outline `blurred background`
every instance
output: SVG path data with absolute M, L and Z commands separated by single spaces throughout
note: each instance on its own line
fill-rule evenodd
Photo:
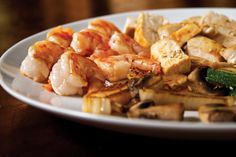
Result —
M 187 7 L 236 7 L 236 1 L 230 0 L 20 0 L 0 0 L 0 52 L 1 54 L 7 49 L 15 43 L 20 40 L 28 36 L 43 30 L 57 25 L 66 23 L 87 18 L 92 17 L 109 14 L 130 11 L 148 9 L 172 8 Z

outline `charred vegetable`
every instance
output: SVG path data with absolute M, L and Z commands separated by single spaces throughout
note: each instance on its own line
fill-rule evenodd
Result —
M 217 86 L 223 86 L 229 88 L 236 88 L 236 69 L 234 68 L 226 68 L 216 69 L 208 68 L 207 73 L 207 75 L 206 80 L 210 83 L 215 84 Z
M 101 90 L 96 92 L 90 93 L 84 96 L 83 99 L 83 103 L 82 110 L 85 112 L 87 112 L 99 114 L 116 114 L 123 115 L 126 109 L 126 105 L 128 104 L 131 99 L 131 96 L 127 85 L 123 85 L 120 87 L 113 87 L 101 89 Z
M 200 107 L 199 110 L 199 116 L 201 121 L 206 123 L 215 122 L 231 122 L 236 120 L 236 108 L 235 106 L 231 107 L 227 107 L 224 105 L 219 104 L 216 104 L 212 105 L 205 105 Z
M 187 94 L 188 93 L 174 92 L 164 91 L 162 90 L 156 91 L 152 89 L 140 89 L 139 91 L 140 99 L 141 101 L 148 100 L 153 100 L 155 103 L 160 104 L 182 103 L 184 104 L 185 111 L 186 110 L 198 110 L 198 109 L 201 105 L 208 104 L 223 104 L 226 106 L 232 106 L 234 103 L 234 98 L 230 96 L 212 96 L 200 95 L 191 93 Z
M 232 96 L 236 96 L 236 89 L 235 89 L 231 91 L 230 91 L 229 95 Z
M 175 103 L 171 104 L 160 104 L 156 105 L 154 102 L 150 101 L 146 100 L 148 101 L 142 101 L 131 107 L 128 113 L 127 112 L 128 117 L 135 118 L 142 118 L 155 119 L 168 120 L 172 120 L 179 121 L 183 120 L 183 116 L 184 110 L 183 104 L 179 104 Z

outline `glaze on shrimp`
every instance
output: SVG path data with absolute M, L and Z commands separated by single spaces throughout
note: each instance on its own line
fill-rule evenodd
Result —
M 133 68 L 138 69 L 136 70 L 144 71 L 148 73 L 159 74 L 161 73 L 161 70 L 160 63 L 156 61 L 149 58 L 144 57 L 132 54 L 125 54 L 121 55 L 117 55 L 115 56 L 103 57 L 94 59 L 94 61 L 103 72 L 108 81 L 118 81 L 123 79 L 127 79 L 127 75 L 128 75 L 130 70 Z
M 53 67 L 49 77 L 50 84 L 51 84 L 53 89 L 57 94 L 62 95 L 75 95 L 77 94 L 82 95 L 84 94 L 84 90 L 89 86 L 90 82 L 91 81 L 100 80 L 98 81 L 104 82 L 105 79 L 102 72 L 101 71 L 94 62 L 84 57 L 83 57 L 71 50 L 67 50 L 60 58 L 56 64 Z
M 37 82 L 45 82 L 47 79 L 52 66 L 59 58 L 64 51 L 64 48 L 53 42 L 47 40 L 43 40 L 43 41 L 36 42 L 36 43 L 29 47 L 28 51 L 28 55 L 26 57 L 23 61 L 20 68 L 21 73 Z
M 62 47 L 66 48 L 69 47 L 72 39 L 72 36 L 74 32 L 71 28 L 63 28 L 62 26 L 58 26 L 52 29 L 52 30 L 48 32 L 47 36 L 47 40 L 48 40 L 57 44 L 61 46 Z
M 105 36 L 109 38 L 111 37 L 114 32 L 120 32 L 120 30 L 112 23 L 108 21 L 100 19 L 96 19 L 96 20 L 91 21 L 88 26 L 89 29 L 91 29 L 95 30 L 99 32 Z

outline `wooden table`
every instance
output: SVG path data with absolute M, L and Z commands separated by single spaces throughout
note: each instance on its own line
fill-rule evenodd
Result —
M 190 150 L 201 149 L 206 149 L 210 145 L 216 144 L 216 148 L 220 147 L 219 144 L 227 145 L 229 142 L 222 142 L 218 143 L 210 141 L 195 141 L 160 139 L 120 133 L 99 129 L 83 125 L 62 119 L 55 116 L 34 108 L 14 98 L 8 94 L 1 88 L 0 93 L 0 157 L 11 156 L 65 156 L 86 156 L 109 155 L 122 156 L 128 151 L 134 154 L 138 154 L 141 152 L 152 153 L 163 152 L 163 147 L 174 147 L 178 145 L 182 147 L 190 146 Z M 60 0 L 37 0 L 39 1 L 29 0 L 20 1 L 14 0 L 0 0 L 0 52 L 1 54 L 15 43 L 30 35 L 51 27 L 61 24 L 90 17 L 126 11 L 145 9 L 167 8 L 176 7 L 204 7 L 208 6 L 223 7 L 236 7 L 236 1 L 228 0 L 213 0 L 205 1 L 201 0 L 194 2 L 187 0 L 129 0 L 128 4 L 125 0 L 81 0 L 77 1 L 71 0 L 64 1 Z

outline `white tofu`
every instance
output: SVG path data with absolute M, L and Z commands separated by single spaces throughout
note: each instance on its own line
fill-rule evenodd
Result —
M 159 37 L 158 32 L 157 32 L 159 27 L 168 23 L 168 20 L 166 19 L 162 16 L 157 15 L 153 15 L 146 13 L 141 13 L 138 18 L 137 21 L 137 27 L 135 31 L 134 38 L 140 45 L 144 47 L 148 47 L 148 48 L 154 43 L 158 40 L 159 40 Z
M 209 11 L 206 15 L 202 16 L 201 20 L 200 21 L 200 25 L 210 25 L 208 26 L 213 25 L 218 25 L 222 24 L 222 25 L 229 21 L 229 18 L 227 16 L 215 13 L 215 12 L 210 11 L 210 13 Z
M 211 39 L 215 40 L 226 47 L 231 47 L 235 45 L 236 45 L 236 21 L 229 19 L 227 16 L 219 14 L 213 12 L 209 12 L 201 18 L 200 23 L 201 27 L 203 28 L 202 31 L 203 34 L 210 37 Z
M 220 54 L 221 49 L 223 48 L 222 45 L 221 45 L 215 41 L 210 39 L 206 37 L 200 36 L 190 39 L 187 43 L 187 52 L 189 56 L 194 56 L 198 57 L 214 62 L 219 62 L 224 60 Z
M 162 70 L 164 73 L 165 74 L 171 74 L 184 73 L 188 73 L 190 70 L 191 64 L 189 56 L 186 55 L 182 50 L 176 41 L 169 39 L 158 40 L 155 44 L 152 45 L 151 50 L 151 57 L 158 60 L 161 64 Z
M 201 32 L 201 28 L 196 24 L 192 23 L 187 23 L 189 24 L 186 24 L 182 27 L 176 31 L 171 34 L 171 39 L 175 40 L 181 47 L 190 39 L 195 36 Z
M 236 64 L 236 44 L 235 46 L 228 48 L 222 49 L 222 51 L 220 51 L 221 56 L 229 63 L 234 64 Z
M 161 26 L 158 30 L 158 34 L 160 39 L 169 38 L 170 38 L 171 34 L 181 28 L 182 24 L 178 23 L 174 23 L 172 24 L 168 24 Z

